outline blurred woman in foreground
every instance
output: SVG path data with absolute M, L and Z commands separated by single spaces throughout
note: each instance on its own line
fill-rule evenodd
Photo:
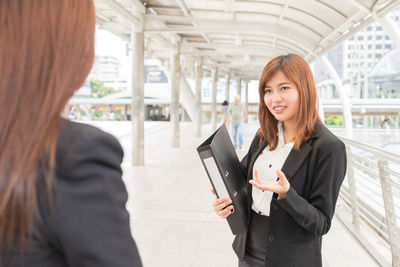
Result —
M 0 265 L 9 267 L 24 266 L 37 267 L 56 266 L 142 266 L 136 245 L 130 234 L 129 215 L 125 208 L 127 193 L 121 178 L 122 172 L 120 166 L 123 154 L 120 144 L 115 138 L 93 127 L 61 119 L 60 115 L 69 99 L 82 85 L 91 69 L 94 57 L 95 10 L 93 0 L 0 0 L 0 191 Z

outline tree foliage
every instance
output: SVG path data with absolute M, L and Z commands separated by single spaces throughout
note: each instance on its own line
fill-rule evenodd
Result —
M 338 126 L 342 126 L 343 120 L 343 116 L 339 115 L 335 115 L 333 116 L 325 116 L 325 124 L 327 125 Z
M 91 78 L 90 83 L 91 93 L 91 97 L 94 98 L 101 98 L 107 95 L 112 94 L 117 92 L 114 88 L 104 85 L 104 83 L 94 78 Z

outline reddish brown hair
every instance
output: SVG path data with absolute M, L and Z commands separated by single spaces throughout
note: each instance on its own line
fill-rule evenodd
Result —
M 278 121 L 268 109 L 264 101 L 265 84 L 280 70 L 297 88 L 299 95 L 299 108 L 296 120 L 297 130 L 297 134 L 295 137 L 294 148 L 298 150 L 300 146 L 304 141 L 308 140 L 314 130 L 315 123 L 320 120 L 317 108 L 317 91 L 311 69 L 305 60 L 300 56 L 293 54 L 289 54 L 276 57 L 269 61 L 262 73 L 259 84 L 259 95 L 260 99 L 259 108 L 259 116 L 260 128 L 259 133 L 261 137 L 261 142 L 267 139 L 269 146 L 269 150 L 274 150 L 278 143 L 277 127 Z
M 95 10 L 93 0 L 0 0 L 0 59 L 0 244 L 6 242 L 8 247 L 14 244 L 17 231 L 19 238 L 19 243 L 23 246 L 32 226 L 33 214 L 36 208 L 36 184 L 39 176 L 44 174 L 49 189 L 52 176 L 55 166 L 55 153 L 60 121 L 60 114 L 74 91 L 80 88 L 91 69 L 94 57 Z

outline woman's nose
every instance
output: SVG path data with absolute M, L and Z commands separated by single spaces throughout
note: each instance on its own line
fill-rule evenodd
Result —
M 278 92 L 273 92 L 272 95 L 272 102 L 278 102 L 282 100 L 282 97 L 280 93 Z

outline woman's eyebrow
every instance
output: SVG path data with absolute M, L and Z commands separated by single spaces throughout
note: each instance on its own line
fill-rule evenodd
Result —
M 286 85 L 287 84 L 292 84 L 289 82 L 281 82 L 283 83 L 279 83 L 278 86 Z M 265 85 L 264 88 L 271 88 L 271 86 L 267 85 Z

